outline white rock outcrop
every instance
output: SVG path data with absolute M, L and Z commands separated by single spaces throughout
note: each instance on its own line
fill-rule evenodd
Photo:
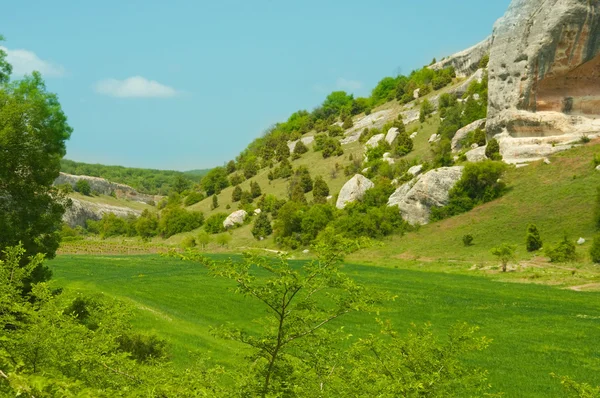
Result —
M 391 153 L 387 152 L 383 154 L 382 160 L 388 163 L 389 164 L 395 164 L 395 160 L 393 158 Z
M 373 136 L 366 142 L 365 147 L 367 149 L 377 147 L 380 141 L 382 141 L 385 137 L 385 135 L 383 134 L 378 134 Z
M 242 225 L 248 215 L 248 213 L 244 210 L 237 210 L 229 215 L 224 221 L 222 226 L 226 229 L 233 227 L 237 225 Z
M 98 221 L 106 214 L 110 213 L 114 214 L 118 217 L 124 218 L 130 216 L 140 217 L 142 211 L 134 210 L 129 208 L 97 203 L 71 198 L 72 205 L 66 209 L 65 213 L 63 216 L 63 222 L 72 227 L 80 226 L 85 227 L 88 220 Z
M 353 127 L 345 132 L 345 137 L 339 142 L 344 145 L 358 141 L 362 132 L 366 128 L 382 128 L 386 123 L 394 118 L 394 113 L 390 110 L 381 110 L 365 116 L 355 119 Z
M 502 154 L 507 153 L 510 162 L 537 160 L 557 151 L 567 149 L 569 141 L 573 143 L 582 132 L 591 138 L 600 134 L 600 43 L 600 20 L 598 11 L 600 4 L 597 0 L 512 0 L 506 15 L 495 24 L 489 66 L 489 90 L 487 136 L 506 134 L 514 140 L 505 140 Z M 549 148 L 548 144 L 554 140 L 560 141 Z
M 437 134 L 433 133 L 435 134 L 432 134 L 428 141 L 430 143 L 434 143 L 440 140 L 441 138 L 441 136 Z
M 467 152 L 465 154 L 467 161 L 475 163 L 476 162 L 480 162 L 488 159 L 485 153 L 486 149 L 486 145 L 482 147 L 478 147 Z
M 412 224 L 428 224 L 432 207 L 442 207 L 448 204 L 449 198 L 449 192 L 462 177 L 463 170 L 463 166 L 455 166 L 432 170 L 420 176 L 415 180 L 403 185 L 394 192 L 390 197 L 388 202 L 388 206 L 398 206 L 403 218 L 408 222 Z
M 422 171 L 424 167 L 423 165 L 415 165 L 417 166 L 412 166 L 412 167 L 408 169 L 407 173 L 411 174 L 414 176 L 418 176 Z
M 457 77 L 466 77 L 472 75 L 479 67 L 480 61 L 485 55 L 489 53 L 492 42 L 492 37 L 490 36 L 481 42 L 467 49 L 452 55 L 430 66 L 428 68 L 439 70 L 450 66 L 454 67 L 457 75 Z
M 349 203 L 354 202 L 363 198 L 366 191 L 374 187 L 374 183 L 367 178 L 360 174 L 356 174 L 353 178 L 348 181 L 342 188 L 338 196 L 338 199 L 335 206 L 339 209 L 343 209 Z
M 294 153 L 293 152 L 298 142 L 302 141 L 303 144 L 307 146 L 313 143 L 314 141 L 314 136 L 309 136 L 305 137 L 302 137 L 301 139 L 293 141 L 287 141 L 287 144 L 289 148 L 290 152 Z
M 390 145 L 392 145 L 400 133 L 399 134 L 399 129 L 395 127 L 393 127 L 389 129 L 385 137 L 385 141 Z
M 485 126 L 486 119 L 482 119 L 475 121 L 460 129 L 456 132 L 451 142 L 452 151 L 456 153 L 462 149 L 464 145 L 464 142 L 468 137 L 471 133 L 478 129 L 483 129 Z

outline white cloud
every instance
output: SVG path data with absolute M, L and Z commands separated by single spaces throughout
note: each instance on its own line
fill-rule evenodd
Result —
M 107 79 L 97 82 L 94 89 L 97 93 L 120 98 L 168 98 L 176 96 L 179 93 L 173 88 L 140 76 L 135 76 L 123 80 L 111 79 Z
M 341 89 L 350 91 L 354 91 L 359 89 L 363 87 L 362 82 L 353 80 L 349 80 L 344 78 L 338 78 L 336 84 L 338 89 Z
M 64 76 L 65 72 L 64 67 L 42 59 L 37 56 L 34 52 L 22 49 L 17 49 L 13 50 L 0 46 L 1 50 L 5 51 L 7 55 L 6 60 L 13 66 L 13 75 L 18 76 L 22 76 L 30 74 L 34 71 L 38 71 L 45 77 L 59 77 Z

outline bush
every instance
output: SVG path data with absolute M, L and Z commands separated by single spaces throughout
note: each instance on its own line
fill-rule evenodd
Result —
M 351 117 L 347 117 L 344 121 L 342 128 L 345 130 L 352 128 L 354 126 L 353 121 Z
M 302 141 L 303 140 L 299 140 L 294 148 L 294 149 L 293 153 L 296 155 L 300 155 L 305 153 L 308 152 L 308 148 L 307 147 Z
M 135 227 L 137 234 L 141 237 L 143 241 L 147 241 L 154 236 L 158 235 L 158 226 L 159 222 L 158 218 L 156 214 L 150 213 L 147 209 L 142 212 L 140 217 L 137 221 Z
M 197 203 L 198 203 L 204 199 L 204 195 L 202 193 L 198 192 L 191 192 L 185 199 L 183 204 L 187 207 L 191 206 Z
M 235 203 L 240 201 L 242 196 L 242 190 L 240 186 L 238 185 L 236 185 L 232 192 L 232 202 Z
M 410 153 L 413 149 L 414 145 L 413 141 L 410 137 L 406 132 L 400 132 L 396 139 L 395 145 L 393 151 L 395 155 L 401 157 L 406 155 Z
M 488 143 L 485 152 L 486 157 L 489 159 L 498 161 L 502 160 L 502 157 L 500 153 L 500 147 L 498 141 L 495 139 L 491 139 Z
M 594 212 L 594 223 L 597 230 L 600 230 L 600 188 L 597 189 L 597 194 L 595 203 Z
M 516 247 L 505 243 L 498 247 L 492 249 L 491 252 L 494 255 L 501 261 L 502 269 L 503 273 L 507 271 L 507 266 L 510 261 L 514 261 L 516 258 L 515 254 L 516 250 Z
M 528 252 L 533 252 L 541 249 L 543 244 L 538 230 L 536 226 L 531 224 L 527 227 L 526 244 L 526 248 Z
M 600 263 L 600 234 L 599 234 L 594 237 L 594 239 L 592 245 L 590 249 L 590 256 L 592 261 L 597 264 Z
M 257 182 L 253 181 L 250 185 L 251 190 L 250 192 L 253 199 L 256 198 L 260 197 L 262 195 L 262 191 L 260 186 Z
M 227 233 L 224 233 L 217 235 L 215 239 L 216 243 L 222 247 L 227 247 L 231 241 L 232 239 L 232 237 Z
M 210 242 L 211 238 L 209 234 L 205 231 L 200 231 L 196 239 L 196 242 L 201 249 L 205 249 Z
M 213 210 L 219 207 L 218 198 L 216 194 L 213 194 L 212 196 L 212 200 L 211 209 L 213 209 Z
M 261 212 L 258 216 L 255 222 L 251 232 L 255 239 L 260 240 L 267 237 L 272 234 L 273 230 L 272 229 L 271 223 L 266 213 L 267 212 Z
M 313 197 L 315 203 L 322 203 L 320 204 L 326 203 L 328 197 L 330 193 L 330 190 L 327 184 L 320 175 L 315 178 L 313 186 Z
M 546 254 L 550 259 L 551 262 L 556 263 L 561 263 L 573 261 L 577 260 L 576 248 L 575 243 L 571 241 L 565 236 L 561 242 L 554 246 L 546 249 Z
M 204 215 L 199 212 L 193 212 L 177 207 L 169 207 L 161 213 L 161 216 L 159 222 L 158 231 L 165 239 L 179 233 L 188 232 L 200 227 L 204 221 Z
M 473 245 L 473 241 L 474 239 L 472 235 L 468 234 L 466 235 L 464 235 L 462 239 L 464 246 L 468 247 Z
M 81 194 L 86 196 L 90 196 L 91 192 L 91 188 L 89 183 L 88 181 L 83 179 L 79 179 L 76 183 L 74 188 L 76 192 L 81 193 Z
M 197 243 L 195 238 L 192 236 L 187 236 L 181 243 L 181 247 L 185 249 L 186 248 L 191 248 L 196 247 Z
M 432 103 L 427 99 L 425 99 L 422 103 L 420 111 L 420 115 L 419 119 L 421 123 L 425 122 L 426 118 L 433 113 L 435 109 Z
M 473 133 L 472 144 L 476 144 L 479 146 L 484 146 L 486 143 L 486 134 L 484 130 L 480 129 L 476 129 Z
M 322 154 L 323 158 L 328 158 L 332 156 L 339 156 L 343 155 L 343 150 L 341 145 L 339 141 L 335 139 L 331 138 L 329 138 L 323 142 L 323 147 Z
M 329 137 L 337 137 L 342 136 L 344 132 L 343 128 L 337 125 L 333 125 L 328 127 L 328 133 Z
M 225 231 L 225 228 L 223 227 L 223 223 L 228 216 L 228 214 L 224 213 L 217 213 L 212 215 L 206 219 L 204 225 L 204 229 L 207 233 L 212 234 L 216 234 Z
M 248 205 L 252 203 L 254 199 L 252 193 L 248 191 L 243 191 L 241 197 L 240 202 L 240 206 L 244 206 Z

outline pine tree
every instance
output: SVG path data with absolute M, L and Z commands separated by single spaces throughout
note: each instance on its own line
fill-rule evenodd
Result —
M 261 196 L 262 195 L 262 191 L 260 186 L 257 182 L 253 181 L 252 183 L 251 181 L 251 192 L 252 198 L 256 198 Z
M 240 186 L 238 184 L 234 189 L 232 193 L 232 202 L 235 202 L 233 203 L 240 201 L 240 200 L 242 196 L 242 190 Z
M 532 224 L 530 224 L 527 229 L 526 243 L 526 247 L 528 252 L 533 252 L 539 250 L 543 244 L 538 230 L 536 226 Z
M 329 188 L 327 184 L 321 176 L 317 176 L 314 181 L 313 194 L 315 204 L 316 203 L 326 203 L 328 197 L 330 192 Z
M 216 194 L 212 196 L 212 208 L 213 210 L 219 207 L 218 198 Z
M 261 212 L 258 216 L 253 226 L 252 233 L 255 239 L 260 240 L 272 234 L 273 230 L 270 222 L 266 212 Z

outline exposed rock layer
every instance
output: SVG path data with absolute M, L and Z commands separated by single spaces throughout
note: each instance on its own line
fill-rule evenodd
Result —
M 87 220 L 100 220 L 104 214 L 112 213 L 119 217 L 126 217 L 130 215 L 138 217 L 142 212 L 128 208 L 113 206 L 104 204 L 96 203 L 76 199 L 72 199 L 72 205 L 66 209 L 63 219 L 65 223 L 72 227 L 80 226 L 85 228 Z
M 490 51 L 490 47 L 493 39 L 489 37 L 474 46 L 455 54 L 436 63 L 430 66 L 430 68 L 438 70 L 451 66 L 455 68 L 458 77 L 467 77 L 472 75 L 479 67 L 481 59 Z
M 342 188 L 339 195 L 335 206 L 339 209 L 343 209 L 348 203 L 354 202 L 363 198 L 366 191 L 374 187 L 374 185 L 372 181 L 360 174 L 356 174 L 353 178 L 348 181 Z

